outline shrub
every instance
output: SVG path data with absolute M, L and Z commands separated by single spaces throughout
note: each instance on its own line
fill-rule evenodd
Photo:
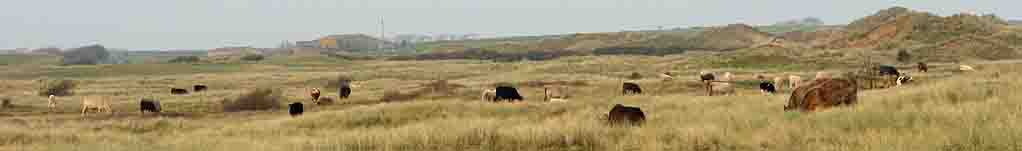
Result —
M 279 108 L 280 106 L 280 101 L 283 100 L 282 94 L 281 90 L 273 88 L 259 88 L 247 92 L 240 96 L 236 99 L 232 101 L 225 101 L 222 109 L 226 112 L 246 111 L 253 110 L 265 110 Z
M 661 48 L 647 47 L 606 47 L 604 48 L 597 48 L 593 50 L 593 53 L 597 55 L 625 55 L 629 54 L 634 55 L 642 55 L 661 56 L 671 54 L 678 54 L 686 52 L 684 48 L 676 47 Z
M 167 61 L 170 63 L 190 63 L 199 62 L 200 60 L 201 59 L 197 56 L 179 56 Z
M 242 57 L 241 59 L 245 61 L 260 61 L 266 58 L 262 55 L 254 54 L 248 54 L 243 56 Z
M 62 60 L 63 65 L 93 65 L 102 63 L 110 57 L 110 53 L 103 46 L 97 45 L 89 46 L 78 48 L 73 49 L 62 54 L 63 57 Z
M 75 82 L 71 80 L 40 80 L 41 86 L 39 87 L 38 94 L 40 96 L 47 96 L 51 95 L 60 96 L 68 96 L 73 95 L 72 89 L 76 86 Z

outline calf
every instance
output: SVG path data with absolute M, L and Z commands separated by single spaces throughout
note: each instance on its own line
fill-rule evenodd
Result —
M 289 109 L 289 115 L 293 117 L 296 116 L 302 115 L 304 111 L 303 104 L 300 102 L 295 102 L 288 105 Z
M 767 95 L 776 93 L 777 91 L 775 86 L 776 85 L 768 81 L 761 81 L 759 84 L 760 91 Z
M 171 88 L 171 94 L 178 95 L 183 95 L 188 94 L 188 90 L 184 89 L 175 88 Z
M 320 98 L 321 93 L 320 89 L 316 88 L 314 88 L 309 92 L 313 102 L 318 102 L 319 100 L 319 96 Z
M 622 86 L 622 92 L 624 95 L 635 94 L 637 95 L 642 93 L 642 89 L 641 88 L 638 84 L 630 82 L 624 82 Z
M 145 112 L 150 112 L 157 113 L 157 114 L 161 113 L 161 106 L 160 101 L 153 99 L 140 98 L 140 112 L 144 117 Z
M 196 92 L 201 92 L 207 90 L 208 87 L 205 85 L 194 85 L 193 87 L 193 91 Z
M 624 106 L 620 104 L 616 104 L 610 111 L 607 116 L 608 123 L 612 125 L 629 125 L 638 126 L 643 124 L 645 120 L 645 114 L 640 108 L 636 107 Z
M 494 97 L 494 101 L 506 101 L 504 100 L 511 102 L 518 101 L 522 101 L 523 97 L 519 94 L 516 88 L 508 86 L 497 86 L 495 90 L 496 96 Z

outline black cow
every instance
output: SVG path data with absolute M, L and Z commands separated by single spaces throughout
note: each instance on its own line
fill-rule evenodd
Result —
M 706 73 L 708 74 L 704 74 L 700 75 L 700 77 L 701 81 L 705 82 L 707 81 L 711 81 L 715 80 L 715 76 L 712 74 Z
M 893 66 L 885 65 L 881 65 L 877 67 L 877 69 L 880 74 L 881 75 L 886 76 L 890 75 L 891 76 L 900 76 L 900 74 L 897 69 Z
M 607 118 L 609 123 L 613 125 L 619 124 L 642 125 L 645 120 L 645 115 L 643 111 L 638 107 L 634 107 L 624 106 L 620 104 L 616 104 L 610 111 Z
M 640 94 L 642 93 L 642 89 L 641 88 L 638 84 L 629 82 L 625 82 L 622 86 L 622 92 L 624 95 L 633 94 Z
M 292 116 L 298 116 L 302 114 L 303 114 L 304 110 L 303 105 L 301 102 L 293 102 L 295 103 L 289 104 L 289 114 Z
M 761 83 L 760 81 L 759 87 L 761 91 L 766 92 L 771 94 L 776 93 L 776 89 L 775 85 L 771 82 L 767 81 L 762 81 Z
M 188 90 L 184 89 L 175 88 L 171 88 L 171 94 L 180 95 L 188 94 L 189 93 Z
M 339 88 L 339 99 L 344 99 L 348 98 L 352 91 L 350 87 L 351 86 L 343 86 Z
M 508 86 L 499 86 L 495 88 L 496 94 L 492 101 L 505 101 L 505 100 L 510 102 L 517 101 L 522 101 L 523 97 L 519 94 L 516 88 Z
M 193 87 L 193 91 L 195 92 L 199 92 L 207 90 L 209 88 L 205 85 L 194 85 Z
M 927 72 L 928 70 L 928 65 L 926 63 L 922 62 L 918 62 L 917 65 L 918 70 L 921 72 Z
M 142 98 L 140 101 L 140 111 L 143 116 L 147 111 L 159 114 L 161 111 L 161 105 L 159 101 L 154 99 L 152 99 Z

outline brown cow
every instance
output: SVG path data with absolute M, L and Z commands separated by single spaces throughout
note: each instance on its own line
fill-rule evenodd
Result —
M 815 111 L 819 109 L 831 107 L 839 105 L 853 105 L 857 103 L 857 85 L 854 80 L 844 79 L 818 79 L 820 80 L 815 80 L 808 84 L 798 87 L 792 92 L 787 105 L 783 107 L 785 111 L 798 110 L 809 112 Z
M 319 98 L 321 96 L 321 92 L 320 89 L 316 88 L 312 88 L 311 92 L 310 90 L 310 95 L 312 99 L 313 102 L 318 104 Z
M 919 72 L 928 72 L 928 67 L 926 63 L 922 62 L 918 62 L 917 65 L 917 69 L 918 67 Z

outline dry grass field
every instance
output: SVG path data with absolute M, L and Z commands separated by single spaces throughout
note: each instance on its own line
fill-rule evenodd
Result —
M 652 57 L 642 56 L 581 56 L 538 62 L 497 63 L 473 60 L 433 61 L 352 61 L 298 58 L 273 58 L 263 63 L 229 64 L 134 64 L 87 66 L 59 66 L 40 64 L 0 65 L 0 98 L 11 98 L 15 106 L 0 109 L 0 150 L 131 150 L 404 150 L 776 150 L 781 151 L 822 150 L 975 150 L 1022 150 L 1022 80 L 1022 64 L 986 64 L 978 66 L 978 72 L 953 72 L 951 65 L 934 67 L 929 74 L 914 73 L 918 82 L 896 88 L 861 91 L 859 104 L 852 107 L 840 107 L 814 113 L 782 112 L 788 95 L 763 96 L 753 85 L 753 74 L 798 74 L 808 78 L 821 69 L 837 72 L 852 70 L 855 61 L 831 60 L 801 60 L 797 63 L 761 65 L 749 58 L 723 56 L 712 54 L 692 54 L 683 56 Z M 221 101 L 259 87 L 271 87 L 283 90 L 284 104 L 299 101 L 306 102 L 306 114 L 296 117 L 288 116 L 286 109 L 242 112 L 222 112 Z M 339 75 L 351 76 L 359 86 L 350 97 L 332 105 L 311 105 L 305 90 L 314 87 L 324 88 Z M 703 70 L 734 72 L 742 82 L 735 96 L 705 96 L 696 80 L 696 73 Z M 78 80 L 75 96 L 59 97 L 58 111 L 48 114 L 46 98 L 36 95 L 37 79 L 58 79 Z M 607 126 L 601 118 L 615 104 L 641 107 L 647 116 L 647 123 L 640 127 Z M 523 103 L 491 103 L 479 101 L 480 90 L 498 82 L 508 82 L 517 86 L 527 100 Z M 573 81 L 573 96 L 568 103 L 541 102 L 543 89 L 532 84 L 539 81 Z M 108 96 L 115 112 L 81 116 L 78 112 L 82 96 Z M 620 83 L 633 71 L 647 76 L 637 81 L 647 93 L 637 96 L 620 96 Z M 163 102 L 163 116 L 139 116 L 138 97 L 153 97 Z M 380 102 L 383 92 L 388 91 L 424 93 L 410 101 Z M 465 86 L 446 93 L 427 91 L 424 85 L 440 79 Z M 210 91 L 185 95 L 170 95 L 170 87 L 189 88 L 194 84 L 208 84 Z M 681 75 L 674 81 L 662 82 L 652 75 L 670 70 Z M 324 96 L 337 99 L 337 88 L 325 88 Z M 822 51 L 805 55 L 833 55 Z

